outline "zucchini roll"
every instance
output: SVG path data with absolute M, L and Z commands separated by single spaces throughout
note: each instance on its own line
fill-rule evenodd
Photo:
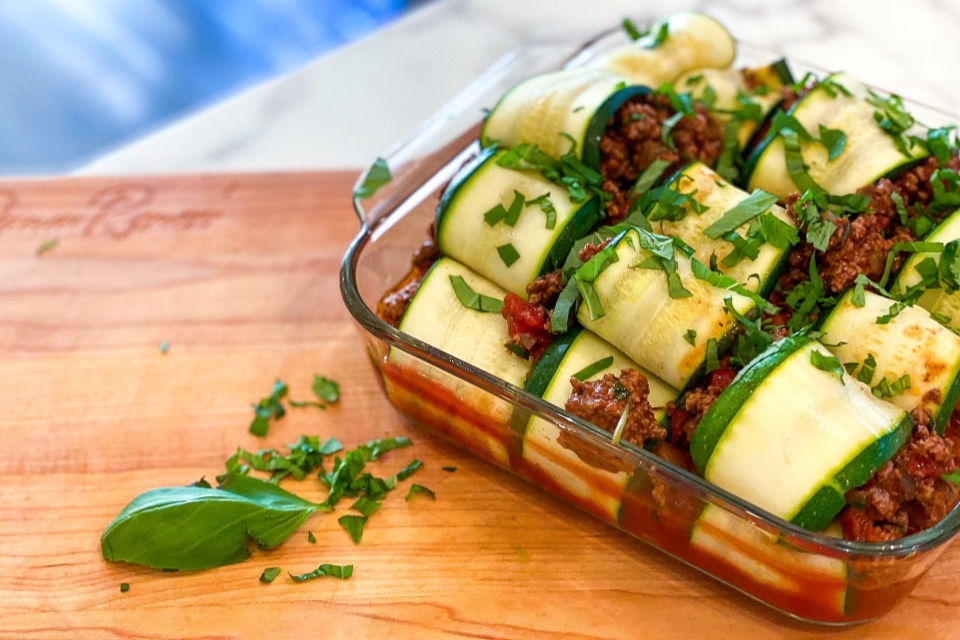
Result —
M 859 300 L 855 290 L 850 290 L 822 322 L 821 329 L 823 342 L 857 379 L 871 387 L 874 394 L 909 412 L 925 412 L 935 421 L 936 431 L 942 435 L 960 393 L 960 336 L 939 324 L 926 310 L 917 306 L 900 306 L 895 301 L 865 290 Z
M 679 218 L 675 213 L 657 220 L 657 207 L 647 210 L 653 230 L 663 235 L 678 237 L 693 249 L 695 257 L 706 265 L 715 259 L 717 269 L 747 288 L 765 296 L 774 284 L 786 257 L 790 239 L 796 237 L 796 223 L 767 193 L 749 194 L 730 184 L 700 161 L 685 166 L 668 184 L 668 188 L 686 196 L 683 208 L 686 214 Z
M 708 357 L 716 358 L 718 347 L 721 351 L 738 322 L 729 309 L 742 316 L 756 312 L 756 300 L 735 291 L 710 284 L 704 276 L 704 265 L 675 250 L 672 239 L 632 228 L 582 266 L 576 275 L 585 297 L 576 315 L 581 324 L 619 348 L 628 356 L 668 384 L 681 391 L 692 378 L 703 371 Z M 589 287 L 581 274 L 599 270 Z
M 438 260 L 425 275 L 400 320 L 399 330 L 511 384 L 522 387 L 529 369 L 529 361 L 507 350 L 504 345 L 508 338 L 507 324 L 500 312 L 505 291 L 450 258 L 443 257 Z M 493 425 L 503 425 L 503 431 L 508 430 L 513 409 L 509 403 L 493 396 L 396 348 L 391 348 L 389 356 L 390 363 L 429 379 L 447 391 L 452 402 L 464 405 Z M 509 459 L 506 446 L 501 439 L 454 412 L 443 419 L 459 440 L 473 443 L 492 459 L 506 465 Z M 435 410 L 430 400 L 423 400 L 424 410 Z
M 960 329 L 960 280 L 951 282 L 943 282 L 940 286 L 927 288 L 922 294 L 916 304 L 930 312 L 940 322 L 954 330 Z M 896 283 L 902 292 L 922 283 L 924 279 L 921 264 L 928 259 L 933 259 L 941 273 L 950 273 L 946 268 L 940 268 L 940 261 L 943 259 L 939 253 L 918 252 L 910 256 L 903 266 Z M 925 238 L 925 242 L 946 245 L 960 240 L 960 209 L 947 217 Z M 957 252 L 948 252 L 948 259 L 952 254 L 952 259 L 956 262 Z
M 563 263 L 574 241 L 588 234 L 601 218 L 602 212 L 598 198 L 586 196 L 575 203 L 565 187 L 545 179 L 537 171 L 505 168 L 497 164 L 507 152 L 490 148 L 461 170 L 448 186 L 437 210 L 436 229 L 438 247 L 442 253 L 464 264 L 508 291 L 527 299 L 526 286 L 539 276 L 559 268 Z
M 748 163 L 749 189 L 759 188 L 781 197 L 795 191 L 803 192 L 818 186 L 830 194 L 847 195 L 929 154 L 925 146 L 913 139 L 923 134 L 923 129 L 911 119 L 901 119 L 902 109 L 896 97 L 887 98 L 874 94 L 865 86 L 843 73 L 836 73 L 827 77 L 796 102 L 789 112 L 790 118 L 776 121 L 764 141 L 754 150 Z
M 666 404 L 676 398 L 678 392 L 645 370 L 612 345 L 587 330 L 575 329 L 552 343 L 532 369 L 525 388 L 547 401 L 585 419 L 610 432 L 615 441 L 624 440 L 640 446 L 666 437 L 666 429 L 660 425 Z M 525 463 L 536 475 L 544 477 L 602 518 L 616 522 L 622 501 L 623 491 L 629 481 L 631 469 L 623 469 L 616 458 L 606 458 L 576 437 L 570 438 L 554 424 L 533 416 L 523 429 L 522 456 Z
M 679 13 L 653 23 L 647 33 L 628 45 L 623 46 L 599 57 L 590 63 L 590 67 L 608 70 L 634 84 L 657 87 L 666 82 L 672 82 L 685 73 L 696 69 L 713 68 L 726 68 L 733 62 L 735 55 L 735 42 L 727 29 L 714 19 L 699 13 Z
M 712 405 L 698 425 L 691 440 L 691 454 L 697 468 L 707 480 L 799 526 L 813 530 L 823 530 L 846 505 L 845 492 L 865 484 L 882 464 L 890 460 L 909 435 L 913 425 L 905 410 L 875 397 L 867 387 L 846 373 L 838 361 L 823 345 L 800 333 L 777 342 L 742 370 Z

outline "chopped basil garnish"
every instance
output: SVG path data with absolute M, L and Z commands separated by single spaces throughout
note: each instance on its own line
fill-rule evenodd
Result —
M 362 496 L 350 506 L 351 510 L 357 511 L 363 515 L 368 517 L 377 511 L 381 505 L 381 503 L 366 496 Z
M 251 468 L 258 471 L 268 471 L 272 473 L 269 481 L 274 484 L 289 475 L 298 480 L 302 480 L 310 473 L 321 466 L 324 458 L 343 449 L 341 442 L 331 437 L 321 444 L 318 436 L 307 436 L 301 435 L 296 442 L 287 445 L 291 452 L 285 455 L 275 449 L 263 449 L 255 454 L 240 448 L 226 461 L 226 473 L 247 474 Z
M 941 475 L 940 477 L 945 481 L 950 482 L 960 487 L 960 473 L 956 470 Z
M 672 115 L 661 124 L 661 140 L 671 150 L 676 151 L 676 146 L 672 138 L 672 133 L 673 129 L 684 116 L 684 112 L 677 112 Z
M 261 399 L 258 403 L 253 405 L 254 417 L 249 427 L 249 432 L 259 437 L 266 437 L 269 427 L 269 422 L 271 418 L 279 420 L 285 416 L 286 412 L 280 401 L 287 395 L 289 390 L 287 384 L 278 379 L 274 385 L 269 396 Z
M 591 320 L 597 320 L 603 317 L 605 314 L 602 304 L 599 299 L 591 282 L 585 282 L 577 278 L 575 281 L 579 292 L 583 299 L 583 303 L 586 304 Z
M 360 186 L 354 190 L 354 197 L 358 199 L 365 199 L 372 196 L 383 186 L 391 181 L 391 175 L 386 161 L 382 158 L 378 157 L 367 172 Z
M 571 376 L 582 382 L 583 382 L 600 372 L 608 368 L 613 364 L 614 358 L 613 356 L 608 356 L 593 362 Z
M 622 27 L 631 40 L 635 41 L 644 36 L 645 32 L 641 31 L 632 20 L 628 18 L 623 18 L 621 25 Z
M 452 473 L 457 471 L 457 467 L 451 466 L 444 466 L 440 468 L 445 472 Z
M 338 522 L 347 532 L 355 544 L 359 544 L 362 538 L 363 529 L 366 523 L 368 518 L 365 516 L 346 515 L 339 518 Z
M 818 369 L 830 373 L 836 373 L 843 383 L 843 378 L 844 368 L 837 357 L 826 355 L 817 350 L 810 351 L 810 360 L 812 365 Z
M 275 578 L 280 574 L 281 568 L 279 567 L 271 567 L 264 569 L 259 578 L 259 582 L 268 584 L 273 582 Z
M 733 231 L 769 210 L 777 202 L 777 197 L 760 189 L 755 189 L 751 194 L 727 211 L 718 219 L 704 230 L 703 234 L 709 238 L 716 239 L 729 232 Z
M 405 498 L 405 500 L 409 502 L 414 497 L 418 495 L 422 495 L 431 499 L 436 500 L 436 494 L 428 488 L 419 484 L 412 484 Z
M 782 220 L 772 213 L 765 213 L 760 216 L 760 232 L 765 241 L 771 245 L 779 249 L 784 249 L 795 244 L 799 241 L 799 235 L 797 229 L 792 225 Z
M 549 197 L 550 196 L 549 192 L 537 197 L 526 201 L 526 206 L 530 206 L 535 205 L 539 206 L 546 216 L 546 228 L 551 229 L 555 228 L 557 220 L 557 215 L 556 210 Z
M 169 342 L 165 341 L 160 343 L 159 347 L 160 353 L 166 355 L 164 354 L 168 353 L 170 347 Z
M 875 93 L 871 90 L 867 102 L 879 109 L 874 112 L 874 118 L 880 128 L 893 138 L 895 144 L 900 152 L 907 157 L 911 155 L 904 133 L 915 124 L 915 120 L 911 114 L 907 112 L 900 97 L 894 94 L 886 98 Z
M 828 149 L 828 162 L 837 158 L 842 152 L 846 143 L 846 134 L 842 131 L 834 129 L 830 129 L 820 125 L 819 130 L 821 143 Z
M 695 346 L 697 333 L 694 329 L 688 329 L 685 334 L 684 338 L 691 346 Z
M 125 592 L 129 591 L 130 586 L 129 583 L 121 583 L 120 585 L 120 589 L 121 593 L 125 593 Z
M 632 189 L 633 195 L 640 195 L 646 193 L 662 176 L 671 163 L 661 159 L 656 159 L 646 168 L 640 176 Z
M 552 333 L 559 334 L 565 333 L 568 329 L 569 323 L 569 318 L 580 296 L 576 278 L 570 278 L 559 296 L 553 312 L 551 315 L 551 324 L 550 329 Z
M 520 257 L 520 255 L 512 243 L 509 243 L 495 247 L 502 261 L 508 268 L 514 264 Z
M 879 383 L 872 388 L 873 395 L 881 399 L 888 399 L 896 396 L 911 388 L 911 380 L 909 375 L 907 373 L 895 381 L 891 383 L 885 377 Z
M 720 368 L 720 364 L 718 354 L 718 346 L 716 338 L 711 338 L 707 340 L 706 349 L 705 372 L 707 374 Z
M 325 563 L 320 565 L 317 569 L 311 572 L 297 575 L 290 573 L 290 577 L 296 582 L 302 582 L 327 576 L 343 580 L 350 578 L 353 573 L 353 565 L 344 565 L 342 566 Z
M 462 277 L 458 275 L 451 275 L 450 280 L 451 284 L 458 299 L 463 306 L 467 308 L 482 312 L 491 313 L 499 313 L 503 306 L 503 301 L 492 297 L 476 293 Z
M 59 244 L 59 238 L 52 238 L 43 242 L 37 246 L 35 250 L 35 254 L 37 257 L 41 256 L 57 247 Z
M 313 531 L 308 531 L 308 537 L 307 535 L 308 542 L 312 544 L 316 544 L 317 541 L 316 538 L 312 532 Z

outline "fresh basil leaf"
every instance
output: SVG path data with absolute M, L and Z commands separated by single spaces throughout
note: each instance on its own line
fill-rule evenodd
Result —
M 843 379 L 844 368 L 837 357 L 826 355 L 817 350 L 810 351 L 810 360 L 812 365 L 818 369 L 830 373 L 836 373 L 842 383 Z
M 498 203 L 484 214 L 484 221 L 489 226 L 494 226 L 505 219 L 507 216 L 507 211 L 501 203 Z
M 321 400 L 328 403 L 334 403 L 339 400 L 340 392 L 339 386 L 336 382 L 321 375 L 315 374 L 312 385 L 312 389 L 316 396 Z
M 591 282 L 584 281 L 576 277 L 575 281 L 579 292 L 583 299 L 583 303 L 587 305 L 588 312 L 590 313 L 591 320 L 597 320 L 603 317 L 605 314 L 602 304 L 599 299 Z
M 783 141 L 788 175 L 802 193 L 810 190 L 822 192 L 823 190 L 809 174 L 803 158 L 798 134 L 791 130 L 784 129 L 780 131 L 780 136 Z
M 314 579 L 327 576 L 343 580 L 350 578 L 353 573 L 353 565 L 346 565 L 342 566 L 325 563 L 320 565 L 317 569 L 311 572 L 297 575 L 290 573 L 290 577 L 296 582 L 303 582 Z
M 691 346 L 695 346 L 696 342 L 697 332 L 692 329 L 688 329 L 685 334 L 684 338 Z
M 821 124 L 819 128 L 821 143 L 825 146 L 828 151 L 828 162 L 836 159 L 842 152 L 845 146 L 847 138 L 845 133 L 840 130 L 826 128 Z
M 737 229 L 770 209 L 777 201 L 777 197 L 760 189 L 755 189 L 752 193 L 727 211 L 718 219 L 704 230 L 703 234 L 709 238 L 716 239 L 728 233 Z
M 378 157 L 366 173 L 361 184 L 354 191 L 354 197 L 358 199 L 366 199 L 374 195 L 381 187 L 390 182 L 392 178 L 386 161 L 382 158 Z
M 270 567 L 265 569 L 264 569 L 260 576 L 259 581 L 266 584 L 272 583 L 279 574 L 282 568 L 278 567 Z
M 855 280 L 854 292 L 851 298 L 851 302 L 855 307 L 860 308 L 865 307 L 865 285 L 870 283 L 864 274 L 858 274 Z
M 348 533 L 355 544 L 360 544 L 362 537 L 363 529 L 368 519 L 367 516 L 362 516 L 347 515 L 339 517 L 338 522 Z
M 464 307 L 478 311 L 488 313 L 500 313 L 503 306 L 503 301 L 492 297 L 476 293 L 462 277 L 458 275 L 450 275 L 450 281 L 457 298 Z
M 101 551 L 105 560 L 129 562 L 160 569 L 199 570 L 240 562 L 249 557 L 248 541 L 252 539 L 263 549 L 274 548 L 287 539 L 318 507 L 269 483 L 248 477 L 229 474 L 220 478 L 220 487 L 216 489 L 197 487 L 177 487 L 154 489 L 135 497 L 107 527 L 101 538 Z
M 779 132 L 780 137 L 785 137 L 788 132 L 792 132 L 797 137 L 807 142 L 813 142 L 816 140 L 794 116 L 790 115 L 783 111 L 777 111 L 774 115 L 771 124 L 771 130 Z
M 600 372 L 608 368 L 612 365 L 614 360 L 613 356 L 607 356 L 609 357 L 602 358 L 594 362 L 575 373 L 571 376 L 582 382 L 583 382 Z
M 504 265 L 509 268 L 520 258 L 520 255 L 512 243 L 507 243 L 503 245 L 497 246 L 496 249 Z

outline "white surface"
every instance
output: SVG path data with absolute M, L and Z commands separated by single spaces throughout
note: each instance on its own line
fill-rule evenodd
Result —
M 786 54 L 850 73 L 857 78 L 947 110 L 960 113 L 960 84 L 955 81 L 960 52 L 960 6 L 945 0 L 915 0 L 909 3 L 886 0 L 795 0 L 790 2 L 751 0 L 694 1 L 666 0 L 655 3 L 621 0 L 442 0 L 410 15 L 376 35 L 319 60 L 296 73 L 272 81 L 201 112 L 97 160 L 79 173 L 114 174 L 219 171 L 274 171 L 364 167 L 391 144 L 406 135 L 508 50 L 524 42 L 571 37 L 585 38 L 618 23 L 626 15 L 643 20 L 682 9 L 699 8 L 724 22 L 739 39 L 781 50 Z

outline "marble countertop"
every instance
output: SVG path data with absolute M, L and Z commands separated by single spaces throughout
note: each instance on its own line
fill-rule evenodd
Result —
M 186 118 L 100 158 L 79 172 L 87 174 L 116 174 L 227 171 L 290 171 L 363 167 L 422 122 L 510 49 L 527 42 L 560 39 L 584 39 L 630 16 L 640 21 L 683 9 L 700 9 L 724 22 L 736 37 L 831 69 L 844 70 L 862 80 L 943 109 L 960 114 L 960 83 L 954 82 L 953 66 L 960 56 L 960 5 L 944 0 L 916 0 L 909 5 L 891 0 L 800 0 L 769 2 L 760 0 L 660 1 L 654 7 L 632 0 L 605 0 L 586 4 L 579 0 L 440 0 L 409 15 L 375 35 L 315 61 L 298 72 L 272 80 Z

